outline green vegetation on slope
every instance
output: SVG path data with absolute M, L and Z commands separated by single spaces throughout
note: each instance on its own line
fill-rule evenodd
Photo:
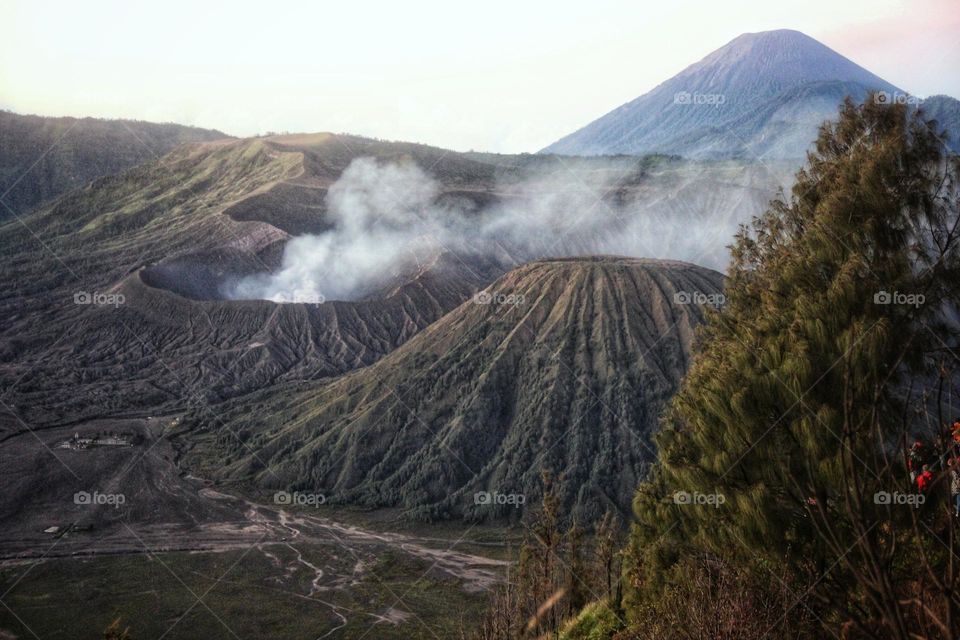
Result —
M 563 507 L 557 490 L 560 486 L 550 473 L 543 472 L 540 504 L 528 512 L 522 522 L 525 535 L 519 548 L 518 561 L 508 572 L 505 581 L 494 593 L 486 613 L 468 636 L 480 640 L 492 640 L 512 638 L 543 638 L 563 627 L 563 637 L 570 639 L 604 638 L 624 625 L 621 615 L 609 604 L 620 600 L 620 587 L 617 579 L 620 569 L 621 522 L 610 510 L 599 520 L 592 534 L 575 522 L 565 527 L 561 522 Z M 576 615 L 576 619 L 566 624 L 562 622 Z
M 944 412 L 957 392 L 956 325 L 946 322 L 958 301 L 957 162 L 945 157 L 936 133 L 902 107 L 877 106 L 870 100 L 862 107 L 845 104 L 838 123 L 824 127 L 808 166 L 800 172 L 790 202 L 778 202 L 737 239 L 724 310 L 710 317 L 699 352 L 658 438 L 659 463 L 637 494 L 626 573 L 629 589 L 625 607 L 633 638 L 656 638 L 664 620 L 688 627 L 690 637 L 760 638 L 775 628 L 778 636 L 831 633 L 850 638 L 955 637 L 960 629 L 956 553 L 958 541 L 946 469 L 952 457 Z M 916 436 L 938 445 L 937 481 L 917 507 L 888 496 L 918 496 L 905 464 L 906 444 Z
M 215 420 L 203 413 L 185 421 L 185 438 L 192 446 L 184 462 L 202 476 L 235 481 L 253 480 L 265 488 L 320 491 L 332 502 L 402 508 L 412 517 L 427 520 L 454 518 L 478 521 L 492 518 L 517 519 L 538 498 L 541 470 L 556 474 L 565 516 L 591 522 L 612 505 L 627 513 L 632 494 L 653 454 L 648 441 L 661 412 L 686 369 L 693 333 L 704 317 L 704 305 L 676 303 L 676 295 L 718 296 L 723 282 L 719 273 L 685 263 L 606 257 L 535 261 L 510 272 L 378 362 L 333 381 L 304 382 L 279 393 L 275 389 L 254 393 L 221 406 Z M 477 494 L 492 496 L 490 502 L 478 501 Z
M 824 125 L 807 166 L 799 172 L 789 201 L 774 201 L 767 212 L 737 236 L 723 309 L 709 314 L 692 364 L 657 436 L 659 459 L 634 499 L 635 520 L 623 555 L 622 594 L 610 592 L 565 622 L 547 625 L 546 631 L 567 638 L 585 637 L 624 640 L 691 638 L 835 637 L 849 639 L 956 638 L 960 632 L 960 532 L 954 502 L 960 481 L 960 423 L 951 426 L 959 385 L 957 356 L 960 291 L 960 160 L 947 154 L 940 131 L 914 111 L 868 101 L 862 106 L 844 103 L 837 123 Z M 522 630 L 479 634 L 485 639 L 537 636 Z M 929 471 L 926 484 L 913 481 L 923 463 Z M 923 454 L 909 453 L 916 439 L 923 444 Z
M 221 132 L 168 123 L 160 124 L 140 121 L 61 117 L 57 118 L 15 114 L 7 111 L 0 111 L 0 190 L 4 202 L 20 217 L 38 206 L 98 178 L 119 173 L 140 164 L 150 162 L 168 153 L 180 144 L 209 141 L 228 137 Z M 12 216 L 6 207 L 0 207 L 0 221 Z

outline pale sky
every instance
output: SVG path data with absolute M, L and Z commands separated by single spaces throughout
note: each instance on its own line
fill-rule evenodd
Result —
M 427 143 L 458 150 L 535 151 L 655 86 L 739 34 L 779 28 L 800 29 L 899 87 L 921 97 L 943 92 L 960 98 L 960 0 L 768 0 L 752 1 L 486 0 L 480 3 L 445 0 L 270 2 L 185 2 L 0 0 L 0 107 L 20 113 L 131 118 L 204 126 L 241 136 L 271 131 L 309 132 L 332 131 Z

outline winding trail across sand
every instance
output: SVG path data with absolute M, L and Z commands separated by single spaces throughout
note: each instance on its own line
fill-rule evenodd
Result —
M 471 592 L 486 591 L 501 580 L 501 572 L 510 562 L 453 550 L 454 541 L 440 538 L 429 538 L 391 532 L 375 531 L 337 522 L 322 516 L 290 511 L 278 506 L 262 504 L 203 487 L 198 493 L 205 499 L 232 504 L 242 516 L 239 520 L 206 522 L 193 525 L 178 523 L 125 524 L 91 535 L 68 534 L 54 542 L 48 534 L 26 534 L 15 540 L 0 540 L 0 565 L 29 563 L 41 558 L 112 555 L 182 551 L 199 552 L 225 552 L 256 547 L 275 564 L 283 564 L 273 549 L 279 545 L 296 553 L 296 562 L 313 574 L 308 597 L 330 587 L 329 582 L 336 578 L 305 556 L 299 546 L 312 545 L 341 548 L 354 557 L 361 570 L 371 557 L 384 550 L 400 552 L 427 563 L 434 570 L 441 571 L 460 581 L 464 589 Z
M 108 420 L 44 429 L 41 442 L 29 433 L 11 435 L 0 443 L 0 460 L 5 466 L 6 478 L 16 480 L 49 454 L 42 445 L 53 447 L 75 435 L 111 431 L 129 434 L 135 443 L 128 447 L 102 447 L 83 450 L 59 449 L 64 460 L 82 479 L 72 477 L 65 466 L 52 466 L 56 473 L 41 485 L 24 482 L 11 486 L 1 507 L 15 516 L 0 520 L 0 568 L 51 563 L 70 558 L 86 560 L 111 556 L 142 556 L 163 561 L 163 554 L 180 552 L 189 554 L 239 552 L 238 564 L 249 552 L 253 578 L 236 579 L 233 575 L 203 575 L 206 579 L 242 587 L 263 588 L 315 603 L 330 614 L 319 638 L 336 637 L 346 627 L 361 620 L 378 625 L 398 625 L 420 614 L 401 601 L 407 589 L 395 589 L 379 575 L 400 557 L 411 580 L 425 576 L 468 594 L 482 594 L 501 581 L 508 562 L 456 550 L 458 545 L 498 547 L 497 543 L 462 540 L 430 533 L 399 533 L 338 522 L 334 511 L 264 503 L 218 490 L 202 479 L 183 473 L 176 462 L 176 453 L 162 435 L 171 418 L 163 418 Z M 73 493 L 79 490 L 126 496 L 123 507 L 75 505 Z

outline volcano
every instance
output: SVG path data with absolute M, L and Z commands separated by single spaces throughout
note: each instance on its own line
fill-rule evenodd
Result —
M 221 407 L 219 426 L 201 417 L 189 436 L 195 444 L 186 463 L 223 481 L 253 481 L 272 489 L 303 488 L 324 493 L 331 502 L 399 508 L 418 520 L 459 517 L 474 521 L 522 514 L 513 502 L 486 502 L 476 496 L 519 496 L 532 503 L 540 492 L 542 471 L 555 476 L 566 513 L 589 519 L 612 507 L 627 514 L 632 493 L 654 455 L 651 440 L 661 411 L 687 369 L 696 327 L 704 320 L 709 304 L 722 302 L 720 273 L 683 262 L 611 257 L 538 260 L 511 271 L 378 362 L 328 383 L 307 383 L 242 398 Z M 257 442 L 255 453 L 247 444 Z
M 871 90 L 880 92 L 892 99 L 906 98 L 905 92 L 812 38 L 794 30 L 779 30 L 741 35 L 647 93 L 623 105 L 545 148 L 544 153 L 579 155 L 673 153 L 692 158 L 802 159 L 816 136 L 818 125 L 835 116 L 838 106 L 847 95 L 861 102 Z

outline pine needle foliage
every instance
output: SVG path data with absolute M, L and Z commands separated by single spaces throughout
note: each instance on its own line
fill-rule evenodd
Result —
M 946 153 L 943 137 L 922 112 L 867 99 L 861 106 L 847 100 L 836 122 L 825 124 L 788 197 L 782 196 L 735 238 L 723 309 L 712 313 L 700 337 L 698 354 L 671 406 L 658 439 L 659 461 L 634 499 L 636 517 L 628 549 L 628 607 L 637 625 L 665 593 L 686 591 L 698 558 L 710 558 L 710 564 L 750 571 L 760 583 L 790 584 L 797 597 L 773 626 L 796 633 L 812 621 L 820 634 L 854 637 L 958 637 L 957 541 L 945 465 L 952 453 L 942 437 L 948 404 L 956 391 L 958 271 L 958 162 Z M 920 435 L 938 447 L 942 472 L 921 506 L 885 503 L 882 495 L 916 493 L 904 462 L 906 441 Z

